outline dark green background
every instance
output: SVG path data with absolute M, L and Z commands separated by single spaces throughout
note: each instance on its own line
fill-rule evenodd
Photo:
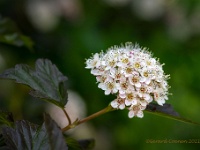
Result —
M 164 69 L 166 74 L 171 74 L 171 79 L 169 80 L 170 92 L 174 94 L 170 97 L 168 103 L 172 104 L 175 110 L 182 116 L 197 122 L 200 122 L 199 112 L 200 108 L 200 25 L 200 0 L 171 0 L 167 1 L 161 0 L 159 2 L 155 0 L 151 0 L 150 6 L 157 6 L 160 2 L 164 2 L 160 6 L 153 8 L 152 11 L 145 13 L 148 9 L 147 1 L 138 6 L 139 0 L 127 0 L 122 3 L 110 3 L 105 0 L 80 0 L 74 1 L 74 7 L 65 8 L 56 5 L 46 14 L 54 16 L 55 25 L 49 28 L 45 26 L 36 14 L 37 9 L 33 8 L 33 4 L 34 0 L 0 0 L 0 14 L 2 18 L 9 18 L 13 20 L 21 32 L 32 39 L 34 43 L 34 47 L 30 50 L 25 46 L 15 46 L 8 44 L 0 43 L 0 73 L 18 63 L 25 63 L 34 66 L 34 63 L 37 58 L 47 58 L 57 65 L 60 70 L 68 77 L 68 87 L 81 95 L 87 107 L 87 113 L 91 114 L 107 106 L 110 101 L 114 99 L 114 96 L 105 96 L 103 91 L 98 88 L 95 79 L 85 67 L 85 59 L 90 57 L 92 53 L 104 51 L 111 46 L 115 45 L 119 45 L 128 41 L 139 43 L 141 46 L 148 47 L 155 57 L 159 58 L 161 63 L 165 63 Z M 146 143 L 146 140 L 163 140 L 167 139 L 182 140 L 186 140 L 197 139 L 200 143 L 200 127 L 179 122 L 146 113 L 142 119 L 137 118 L 129 119 L 127 115 L 128 111 L 115 111 L 90 121 L 96 132 L 100 133 L 107 142 L 95 141 L 100 147 L 95 149 L 115 149 L 119 150 L 146 149 L 151 150 L 156 149 L 160 149 L 164 150 L 173 149 L 179 150 L 198 149 L 200 144 L 180 144 L 176 143 L 172 144 L 156 144 Z M 38 124 L 42 122 L 42 113 L 46 103 L 33 99 L 27 94 L 29 89 L 23 86 L 15 84 L 11 82 L 0 80 L 0 108 L 13 112 L 16 119 L 20 119 L 24 118 Z M 36 25 L 27 13 L 29 9 L 33 9 L 33 15 L 38 25 Z M 46 0 L 44 5 L 40 4 L 40 6 L 47 6 L 51 1 Z M 35 0 L 35 2 L 40 2 L 43 0 Z

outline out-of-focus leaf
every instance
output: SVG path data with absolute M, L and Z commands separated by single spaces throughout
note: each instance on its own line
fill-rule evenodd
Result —
M 45 127 L 48 135 L 48 139 L 50 146 L 52 150 L 66 150 L 68 149 L 67 144 L 66 144 L 63 136 L 62 133 L 61 129 L 57 126 L 57 124 L 53 121 L 49 115 L 45 115 L 44 119 L 45 121 Z
M 80 145 L 77 140 L 73 139 L 74 138 L 65 137 L 65 140 L 67 144 L 69 149 L 72 150 L 82 150 L 81 146 Z
M 174 116 L 178 117 L 179 115 L 173 108 L 170 104 L 165 104 L 162 106 L 159 105 L 154 103 L 150 103 L 147 107 L 146 110 L 148 110 L 154 112 L 158 112 L 163 113 Z
M 9 147 L 5 144 L 5 140 L 2 135 L 1 133 L 0 136 L 0 149 L 3 150 L 9 150 Z
M 79 140 L 78 142 L 80 145 L 82 149 L 83 150 L 89 150 L 93 149 L 95 144 L 95 140 L 93 139 L 85 139 L 83 140 Z
M 0 145 L 0 149 L 4 148 L 15 149 L 24 150 L 22 149 L 31 150 L 40 150 L 38 149 L 45 150 L 50 150 L 48 149 L 57 150 L 66 150 L 68 149 L 61 131 L 54 121 L 51 119 L 49 115 L 45 115 L 45 119 L 44 123 L 40 128 L 38 125 L 32 124 L 30 122 L 22 120 L 23 121 L 17 121 L 15 125 L 15 128 L 8 127 L 4 127 L 2 130 L 3 139 L 0 139 L 4 142 Z
M 162 106 L 159 105 L 154 103 L 150 103 L 145 110 L 147 112 L 157 115 L 168 118 L 182 122 L 187 123 L 198 125 L 200 125 L 200 123 L 195 122 L 181 117 L 179 115 L 173 108 L 170 104 L 165 104 Z
M 94 139 L 90 139 L 76 140 L 72 138 L 66 137 L 65 136 L 65 140 L 67 144 L 69 149 L 72 150 L 90 150 L 94 148 L 95 143 Z
M 12 114 L 13 113 L 2 111 L 0 109 L 0 127 L 1 125 L 12 126 L 14 122 L 14 120 Z
M 33 42 L 30 38 L 26 36 L 21 33 L 20 32 L 15 23 L 11 20 L 7 18 L 0 18 L 0 42 L 16 46 L 20 47 L 23 46 L 27 47 L 28 49 L 32 49 L 33 47 Z
M 47 59 L 38 59 L 35 66 L 35 70 L 33 70 L 28 66 L 23 64 L 17 65 L 14 68 L 6 70 L 4 73 L 0 74 L 0 78 L 17 80 L 15 82 L 27 85 L 33 89 L 30 93 L 33 96 L 44 100 L 52 103 L 62 108 L 66 105 L 68 97 L 67 96 L 67 92 L 66 83 L 67 77 L 65 77 L 51 61 Z

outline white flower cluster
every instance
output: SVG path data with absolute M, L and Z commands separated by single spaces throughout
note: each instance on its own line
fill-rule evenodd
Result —
M 155 100 L 159 105 L 163 105 L 168 98 L 168 90 L 169 86 L 166 80 L 169 78 L 169 75 L 165 75 L 161 65 L 158 60 L 152 57 L 151 53 L 145 49 L 131 43 L 126 43 L 125 46 L 117 47 L 118 46 L 112 47 L 105 53 L 101 52 L 100 54 L 96 53 L 91 58 L 86 60 L 86 68 L 91 69 L 91 73 L 95 76 L 98 83 L 98 87 L 105 91 L 106 96 L 107 95 L 116 93 L 117 98 L 111 102 L 111 107 L 118 109 L 123 109 L 128 108 L 129 112 L 128 114 L 129 118 L 136 116 L 142 118 L 143 116 L 143 111 L 149 103 Z

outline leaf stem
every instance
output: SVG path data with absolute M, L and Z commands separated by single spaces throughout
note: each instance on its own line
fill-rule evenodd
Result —
M 68 120 L 68 125 L 71 125 L 72 123 L 70 118 L 67 112 L 63 107 L 62 109 L 63 111 Z
M 111 111 L 115 110 L 117 110 L 111 107 L 113 106 L 108 105 L 107 107 L 89 116 L 80 120 L 77 120 L 75 121 L 71 124 L 70 124 L 62 129 L 62 132 L 64 132 L 79 125 L 80 124 L 81 124 L 97 117 Z

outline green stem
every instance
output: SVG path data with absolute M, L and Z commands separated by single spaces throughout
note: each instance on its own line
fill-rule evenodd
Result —
M 64 132 L 79 125 L 80 124 L 81 124 L 97 117 L 111 111 L 115 110 L 117 110 L 111 107 L 113 106 L 108 105 L 107 107 L 89 116 L 80 120 L 77 120 L 71 124 L 70 124 L 62 129 L 62 132 Z

